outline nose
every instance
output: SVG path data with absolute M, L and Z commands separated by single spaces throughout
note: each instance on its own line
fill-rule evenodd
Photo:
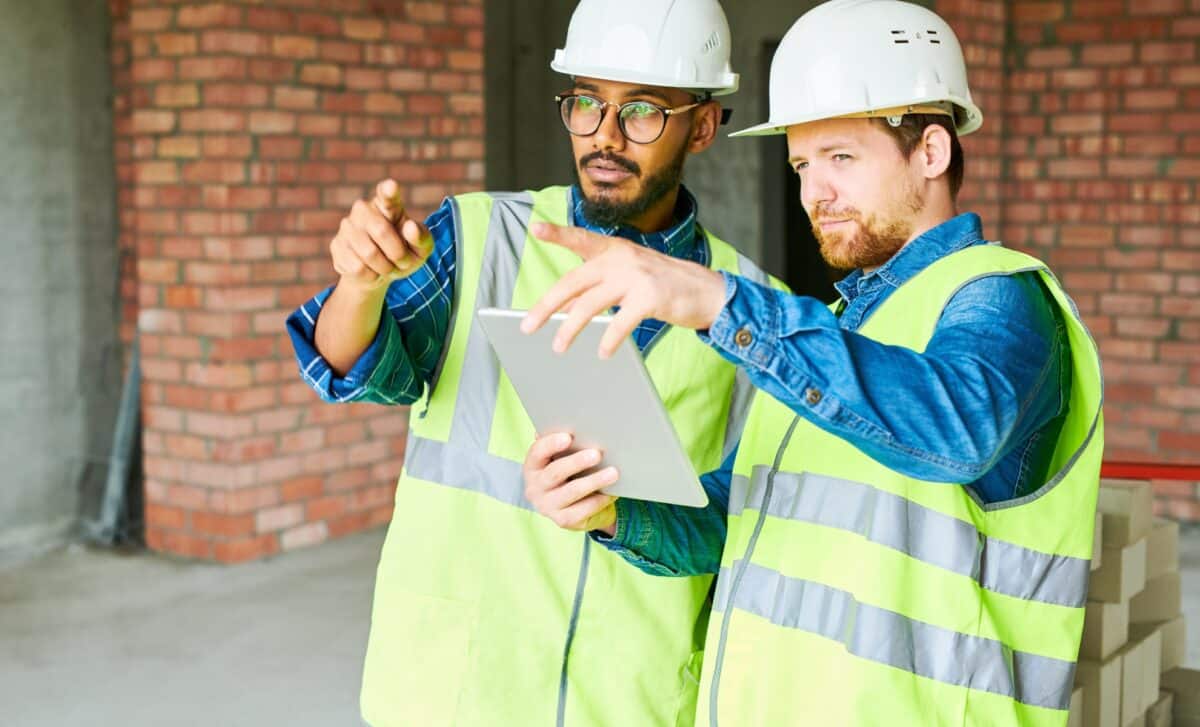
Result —
M 619 151 L 625 149 L 626 141 L 619 124 L 619 109 L 613 106 L 606 106 L 600 126 L 592 137 L 593 146 L 598 150 L 607 151 Z
M 801 184 L 801 203 L 810 214 L 819 204 L 831 204 L 836 200 L 837 196 L 833 186 L 828 177 L 817 170 L 810 167 L 803 176 Z

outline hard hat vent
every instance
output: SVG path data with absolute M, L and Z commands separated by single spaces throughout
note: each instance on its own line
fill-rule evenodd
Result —
M 706 54 L 718 49 L 722 46 L 720 35 L 718 32 L 713 32 L 706 41 L 701 49 L 701 53 Z
M 923 32 L 919 31 L 914 34 L 915 38 L 909 35 L 908 31 L 902 30 L 890 30 L 893 43 L 898 45 L 903 44 L 909 44 L 914 39 L 917 41 L 926 40 L 931 44 L 940 45 L 941 41 L 936 30 L 927 30 Z

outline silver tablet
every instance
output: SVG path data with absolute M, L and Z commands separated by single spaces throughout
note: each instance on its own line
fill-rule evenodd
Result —
M 598 469 L 612 465 L 618 469 L 619 480 L 604 491 L 615 496 L 697 507 L 705 506 L 709 500 L 670 420 L 633 340 L 627 338 L 608 361 L 597 356 L 600 340 L 611 318 L 598 316 L 586 326 L 565 354 L 553 353 L 552 340 L 565 314 L 557 314 L 535 334 L 527 335 L 518 328 L 526 312 L 485 307 L 478 312 L 479 321 L 513 387 L 540 435 L 564 430 L 575 435 L 574 449 L 596 448 L 604 454 Z

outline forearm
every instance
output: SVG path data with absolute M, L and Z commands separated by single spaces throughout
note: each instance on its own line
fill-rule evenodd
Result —
M 692 508 L 639 500 L 618 500 L 615 531 L 611 537 L 593 532 L 592 536 L 603 545 L 619 555 L 632 565 L 649 574 L 663 576 L 686 576 L 718 573 L 726 535 L 729 489 L 736 449 L 726 460 L 720 469 L 702 476 L 701 482 L 709 497 L 709 503 L 703 508 Z
M 837 317 L 815 299 L 779 294 L 739 280 L 727 306 L 709 333 L 709 339 L 724 356 L 744 367 L 754 383 L 816 426 L 846 439 L 883 464 L 916 478 L 962 483 L 973 482 L 997 462 L 1029 410 L 1031 401 L 1043 388 L 1052 357 L 1053 319 L 1032 309 L 1035 297 L 1021 298 L 1008 282 L 968 286 L 977 290 L 947 307 L 934 337 L 924 352 L 882 344 L 839 326 Z M 995 308 L 997 298 L 1008 301 Z
M 315 348 L 338 376 L 345 376 L 375 339 L 383 313 L 387 286 L 382 285 L 366 290 L 341 281 L 334 289 L 324 304 L 317 319 L 314 335 Z

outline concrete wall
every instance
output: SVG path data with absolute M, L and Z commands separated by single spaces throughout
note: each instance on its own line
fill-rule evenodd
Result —
M 104 480 L 104 464 L 93 460 L 107 454 L 119 391 L 120 359 L 116 341 L 115 203 L 106 8 L 103 0 L 0 0 L 0 241 L 0 446 L 0 560 L 65 538 L 78 518 L 82 492 Z

